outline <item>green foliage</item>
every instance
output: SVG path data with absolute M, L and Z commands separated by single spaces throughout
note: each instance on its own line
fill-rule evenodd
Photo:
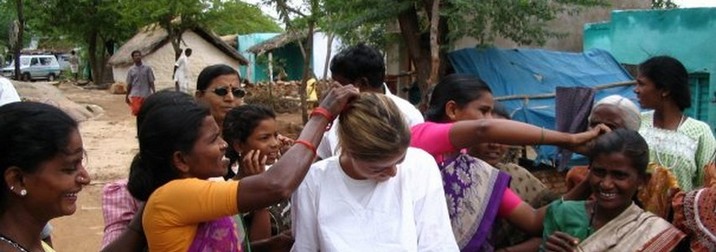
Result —
M 475 38 L 482 43 L 488 44 L 492 42 L 499 36 L 503 36 L 521 44 L 543 44 L 548 38 L 560 35 L 559 31 L 552 31 L 547 28 L 546 22 L 553 20 L 561 13 L 576 14 L 585 7 L 598 6 L 606 6 L 608 1 L 604 0 L 464 0 L 442 0 L 440 15 L 448 24 L 447 39 L 452 41 L 466 36 Z M 355 0 L 351 1 L 333 0 L 324 0 L 327 13 L 336 14 L 331 16 L 332 22 L 323 27 L 343 37 L 371 37 L 372 29 L 358 29 L 363 26 L 378 27 L 395 22 L 397 16 L 401 12 L 414 7 L 419 13 L 420 20 L 418 26 L 426 33 L 428 29 L 428 18 L 425 14 L 426 4 L 432 1 L 418 0 L 392 0 L 388 1 L 380 0 Z
M 247 34 L 261 32 L 282 32 L 281 27 L 276 23 L 274 19 L 262 13 L 258 6 L 242 2 L 237 0 L 229 1 L 213 0 L 212 7 L 207 12 L 208 15 L 206 27 L 208 27 L 216 33 L 221 35 L 232 34 Z
M 652 9 L 669 9 L 678 8 L 678 5 L 671 0 L 652 0 Z

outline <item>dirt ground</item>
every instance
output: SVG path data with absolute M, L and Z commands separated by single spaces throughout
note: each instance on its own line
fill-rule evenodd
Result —
M 87 153 L 88 163 L 87 168 L 92 178 L 92 182 L 80 192 L 77 204 L 77 210 L 74 215 L 58 218 L 51 221 L 54 228 L 52 237 L 54 246 L 57 251 L 98 251 L 100 246 L 103 233 L 104 223 L 101 210 L 101 191 L 103 186 L 110 181 L 127 178 L 131 159 L 138 150 L 138 144 L 136 140 L 135 118 L 130 115 L 129 108 L 124 102 L 124 95 L 114 95 L 105 90 L 88 90 L 64 82 L 59 88 L 67 98 L 81 104 L 94 104 L 103 108 L 104 112 L 100 116 L 81 123 L 80 130 Z M 301 125 L 301 114 L 278 114 L 278 119 L 280 131 L 288 136 L 295 137 L 295 125 Z

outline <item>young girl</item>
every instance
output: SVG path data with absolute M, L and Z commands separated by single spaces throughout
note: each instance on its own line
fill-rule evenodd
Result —
M 639 187 L 646 183 L 646 169 L 649 158 L 649 148 L 645 140 L 636 131 L 625 129 L 617 129 L 598 138 L 592 150 L 590 169 L 587 179 L 593 193 L 594 200 L 584 201 L 555 201 L 549 207 L 545 216 L 543 235 L 544 239 L 543 250 L 550 251 L 671 251 L 685 235 L 665 220 L 637 206 L 633 200 Z
M 271 165 L 275 163 L 280 156 L 282 146 L 289 146 L 293 143 L 289 141 L 283 141 L 279 138 L 278 127 L 275 113 L 269 108 L 259 105 L 248 104 L 230 110 L 226 115 L 223 130 L 223 137 L 230 146 L 226 153 L 232 165 L 238 162 L 237 179 L 262 173 Z M 273 252 L 277 249 L 288 250 L 293 242 L 292 237 L 280 233 L 290 228 L 290 206 L 287 200 L 267 208 L 263 208 L 252 212 L 245 217 L 252 248 L 259 250 L 270 247 Z

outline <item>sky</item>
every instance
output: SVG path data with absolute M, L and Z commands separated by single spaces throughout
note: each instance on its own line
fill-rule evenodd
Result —
M 694 7 L 716 7 L 716 0 L 673 0 L 673 2 L 683 8 Z

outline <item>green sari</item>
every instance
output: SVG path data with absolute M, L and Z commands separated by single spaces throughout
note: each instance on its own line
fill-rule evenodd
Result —
M 576 238 L 580 241 L 575 251 L 672 251 L 685 235 L 671 224 L 659 217 L 640 208 L 633 203 L 616 217 L 597 230 L 593 230 L 589 222 L 590 217 L 585 206 L 586 201 L 566 201 L 558 200 L 549 205 L 544 221 L 543 243 L 552 234 L 557 231 L 564 232 Z

